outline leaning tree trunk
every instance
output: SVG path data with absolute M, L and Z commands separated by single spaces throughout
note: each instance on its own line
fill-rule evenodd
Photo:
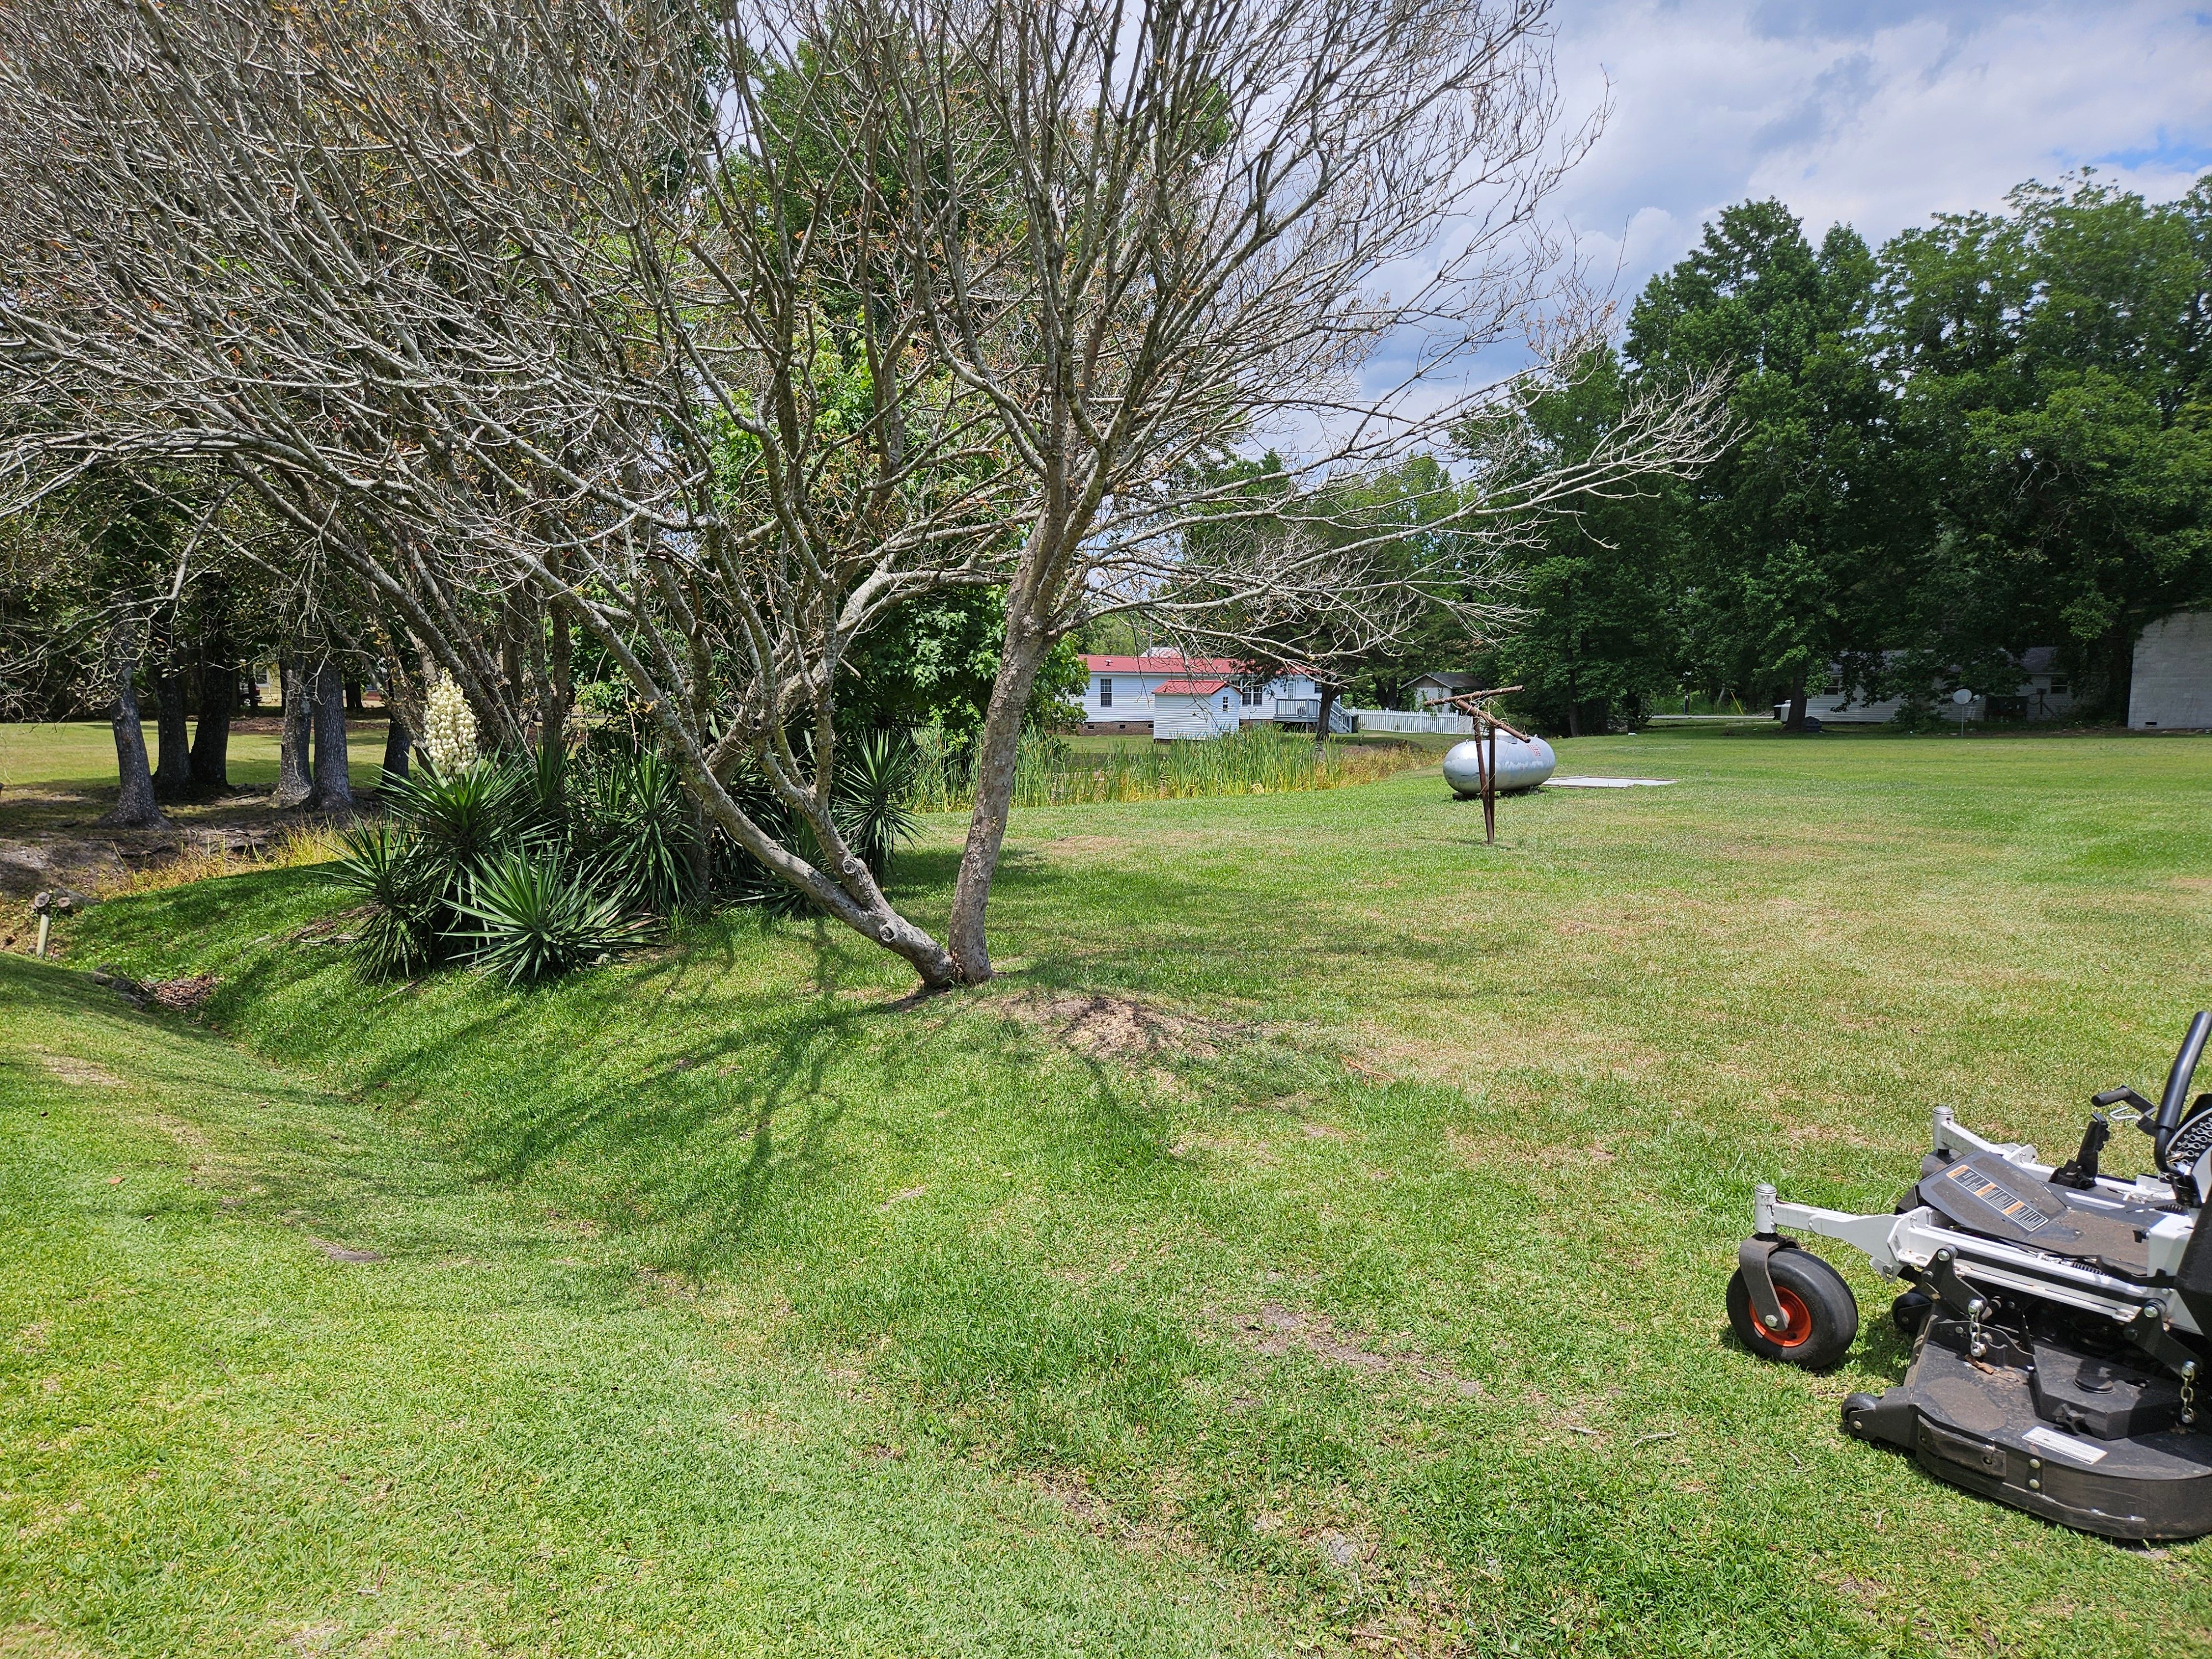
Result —
M 156 678 L 158 757 L 152 779 L 156 797 L 164 801 L 182 800 L 191 793 L 191 775 L 186 702 L 187 682 L 176 646 L 174 606 L 168 607 L 155 632 L 153 644 Z
M 1035 618 L 1010 605 L 1006 649 L 979 739 L 975 776 L 975 803 L 953 899 L 946 942 L 963 983 L 980 984 L 993 977 L 986 935 L 986 910 L 1007 825 L 1015 785 L 1020 736 L 1028 702 L 1049 643 Z
M 337 817 L 350 817 L 356 810 L 350 786 L 346 744 L 346 690 L 343 675 L 337 664 L 325 661 L 314 674 L 312 704 L 313 746 L 313 790 L 306 805 L 312 811 Z
M 193 791 L 204 796 L 228 792 L 228 745 L 237 702 L 238 665 L 231 659 L 231 644 L 222 622 L 210 623 L 202 635 L 199 652 L 199 714 L 191 752 L 191 776 Z
M 118 828 L 156 829 L 167 827 L 155 796 L 140 714 L 136 682 L 141 651 L 141 629 L 137 618 L 125 615 L 114 623 L 107 641 L 106 671 L 111 690 L 111 724 L 118 757 L 119 785 L 118 805 L 100 821 L 103 825 Z
M 287 653 L 281 660 L 283 734 L 280 744 L 280 776 L 270 803 L 280 809 L 298 806 L 313 793 L 309 752 L 313 693 L 304 660 L 295 653 Z

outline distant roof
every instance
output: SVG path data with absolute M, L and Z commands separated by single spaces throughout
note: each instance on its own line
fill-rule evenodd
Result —
M 1432 671 L 1419 675 L 1412 684 L 1432 684 L 1447 690 L 1462 690 L 1476 686 L 1480 682 L 1480 677 L 1474 673 L 1452 671 Z
M 1223 688 L 1228 683 L 1223 678 L 1182 678 L 1165 682 L 1158 688 L 1156 695 L 1174 696 L 1177 695 L 1209 696 Z
M 2030 676 L 2054 674 L 2057 669 L 2058 649 L 2054 646 L 2031 646 L 2022 652 L 2019 663 L 2023 672 Z

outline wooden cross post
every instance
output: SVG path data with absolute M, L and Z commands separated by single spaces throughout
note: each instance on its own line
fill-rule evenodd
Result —
M 1530 739 L 1498 718 L 1484 704 L 1489 699 L 1523 690 L 1519 684 L 1451 697 L 1444 701 L 1472 716 L 1477 723 L 1474 732 L 1486 844 L 1495 845 L 1497 777 L 1497 737 L 1501 730 L 1525 743 Z

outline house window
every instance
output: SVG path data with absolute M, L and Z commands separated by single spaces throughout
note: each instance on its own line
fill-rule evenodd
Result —
M 1098 682 L 1097 701 L 1102 708 L 1113 707 L 1113 683 L 1110 678 L 1102 678 Z
M 1226 713 L 1231 712 L 1232 705 L 1232 697 L 1225 692 L 1222 696 L 1221 706 L 1222 712 Z
M 2069 682 L 2060 678 L 2053 678 L 2049 690 L 2051 696 L 2064 696 L 2069 694 Z
M 1260 701 L 1260 690 L 1256 686 L 1248 684 L 1238 687 L 1243 706 L 1248 708 L 1256 707 Z

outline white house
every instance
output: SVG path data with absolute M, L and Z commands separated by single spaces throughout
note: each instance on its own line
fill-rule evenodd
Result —
M 2070 683 L 2058 664 L 2056 647 L 2031 647 L 2019 658 L 2017 683 L 2007 691 L 1979 690 L 1964 711 L 1968 720 L 1991 719 L 2059 720 L 2073 711 L 2075 700 Z M 1901 698 L 1871 699 L 1844 690 L 1840 667 L 1833 669 L 1826 685 L 1808 696 L 1808 714 L 1826 725 L 1882 724 L 1893 718 L 1901 706 Z M 1945 696 L 1931 704 L 1939 716 L 1959 719 L 1959 708 Z M 1777 704 L 1777 718 L 1786 718 L 1788 704 Z
M 2128 718 L 2131 730 L 2212 729 L 2212 611 L 2179 612 L 2148 625 L 2139 637 L 2134 652 Z
M 1231 733 L 1251 723 L 1311 724 L 1319 718 L 1319 693 L 1310 676 L 1292 672 L 1261 683 L 1231 659 L 1188 659 L 1178 651 L 1156 648 L 1139 656 L 1086 655 L 1087 678 L 1082 702 L 1085 734 L 1148 736 L 1162 740 L 1209 738 Z

